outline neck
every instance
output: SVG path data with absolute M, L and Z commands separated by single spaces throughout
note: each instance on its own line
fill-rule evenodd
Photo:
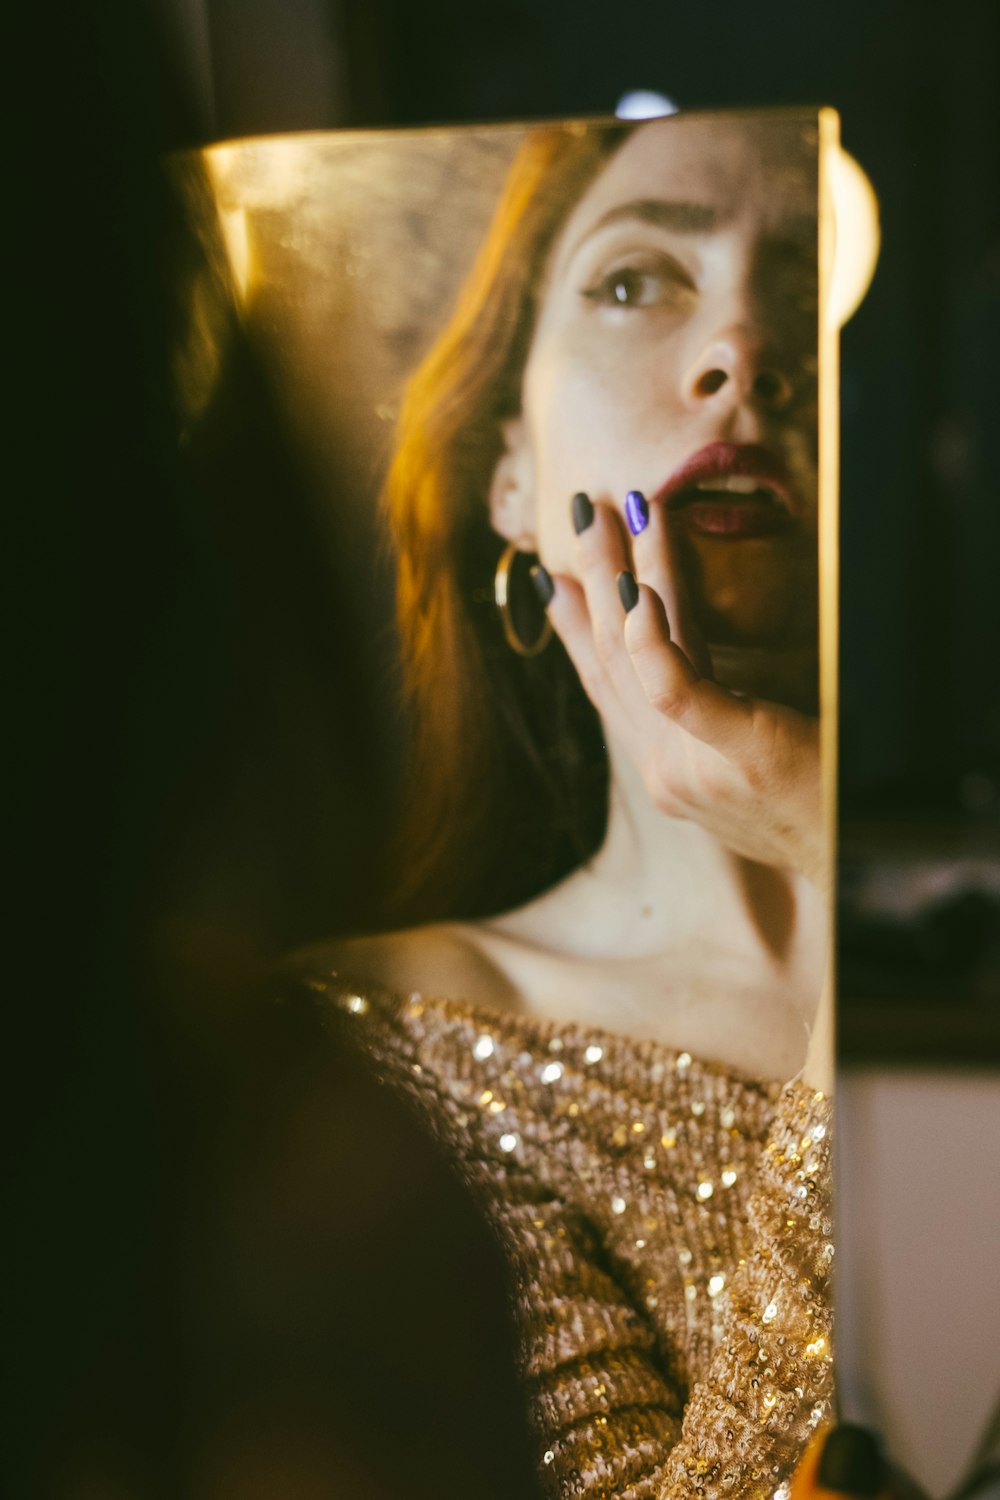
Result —
M 548 944 L 577 957 L 591 959 L 653 959 L 675 953 L 680 945 L 690 950 L 722 951 L 780 967 L 790 954 L 795 938 L 802 935 L 802 921 L 823 923 L 822 900 L 801 877 L 751 862 L 724 847 L 717 839 L 694 822 L 667 816 L 654 805 L 635 766 L 620 745 L 608 742 L 611 771 L 608 826 L 601 848 L 589 863 L 527 909 L 536 913 Z
M 735 854 L 693 822 L 667 817 L 654 806 L 629 758 L 611 742 L 611 794 L 606 838 L 594 858 L 555 888 L 521 908 L 478 928 L 477 938 L 527 1010 L 555 1019 L 569 1015 L 636 1035 L 653 1035 L 761 1076 L 786 1078 L 801 1066 L 805 1038 L 822 983 L 827 939 L 825 898 L 803 878 L 755 864 Z
M 790 874 L 758 865 L 728 850 L 711 834 L 692 821 L 667 816 L 653 804 L 637 769 L 620 746 L 610 743 L 611 783 L 608 825 L 604 843 L 586 873 L 629 951 L 653 951 L 687 940 L 757 948 L 761 945 L 778 959 L 790 937 L 797 882 Z

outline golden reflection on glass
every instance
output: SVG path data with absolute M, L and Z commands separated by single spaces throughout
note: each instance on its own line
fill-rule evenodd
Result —
M 375 553 L 380 495 L 390 478 L 408 668 L 453 675 L 466 689 L 415 731 L 416 792 L 436 806 L 440 897 L 412 928 L 333 943 L 301 960 L 309 985 L 332 1001 L 348 1042 L 425 1115 L 499 1232 L 512 1264 L 522 1356 L 531 1373 L 539 1468 L 564 1493 L 599 1495 L 638 1473 L 663 1488 L 695 1480 L 700 1496 L 782 1492 L 809 1437 L 831 1415 L 829 1097 L 832 1073 L 831 874 L 836 829 L 837 331 L 862 298 L 878 253 L 877 211 L 867 178 L 840 148 L 836 114 L 827 111 L 674 117 L 637 126 L 608 122 L 290 137 L 228 144 L 176 164 L 202 214 L 197 233 L 225 249 L 212 284 L 229 297 L 309 474 L 330 555 Z M 512 803 L 502 880 L 492 887 L 476 789 L 444 785 L 469 745 L 483 747 L 483 803 L 511 774 L 483 727 L 512 682 L 536 681 L 536 710 L 554 657 L 506 651 L 495 614 L 492 572 L 506 545 L 536 553 L 551 577 L 547 605 L 602 717 L 601 777 L 588 783 L 603 807 L 578 855 L 513 859 L 520 824 Z M 649 705 L 669 721 L 670 692 L 641 701 L 627 657 L 592 654 L 613 556 L 665 601 L 669 636 L 641 591 L 651 660 L 684 665 L 684 691 L 712 705 L 686 742 L 673 722 L 658 756 L 622 752 Z M 177 370 L 195 428 L 224 369 L 203 275 L 192 290 L 191 329 Z M 799 747 L 779 776 L 757 761 L 736 789 L 730 772 L 743 714 Z M 705 802 L 683 805 L 672 771 L 699 743 L 725 761 L 729 780 L 696 770 Z M 813 756 L 818 768 L 792 808 L 747 785 L 782 788 Z M 544 778 L 573 761 L 574 745 L 550 736 L 536 756 Z M 453 505 L 426 457 L 435 444 L 445 456 Z M 669 852 L 668 900 L 656 882 Z M 470 630 L 482 636 L 468 675 Z M 615 631 L 632 629 L 616 602 Z

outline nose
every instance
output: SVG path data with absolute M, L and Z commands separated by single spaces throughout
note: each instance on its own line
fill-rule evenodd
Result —
M 783 358 L 752 324 L 735 323 L 716 331 L 702 346 L 684 375 L 683 394 L 688 406 L 701 407 L 709 403 L 733 406 L 746 405 L 770 412 L 781 412 L 789 406 L 795 393 L 787 358 Z

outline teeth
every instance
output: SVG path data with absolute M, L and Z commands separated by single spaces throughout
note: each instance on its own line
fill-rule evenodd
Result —
M 720 475 L 713 478 L 698 482 L 696 486 L 698 490 L 719 492 L 724 491 L 741 494 L 749 494 L 761 489 L 768 488 L 757 479 L 751 476 L 739 475 Z

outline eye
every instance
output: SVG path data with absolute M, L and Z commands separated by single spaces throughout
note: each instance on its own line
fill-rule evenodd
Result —
M 675 301 L 681 293 L 692 289 L 690 279 L 675 261 L 658 258 L 655 263 L 631 263 L 617 266 L 601 274 L 583 290 L 582 295 L 590 301 L 604 306 L 630 308 L 651 308 Z

